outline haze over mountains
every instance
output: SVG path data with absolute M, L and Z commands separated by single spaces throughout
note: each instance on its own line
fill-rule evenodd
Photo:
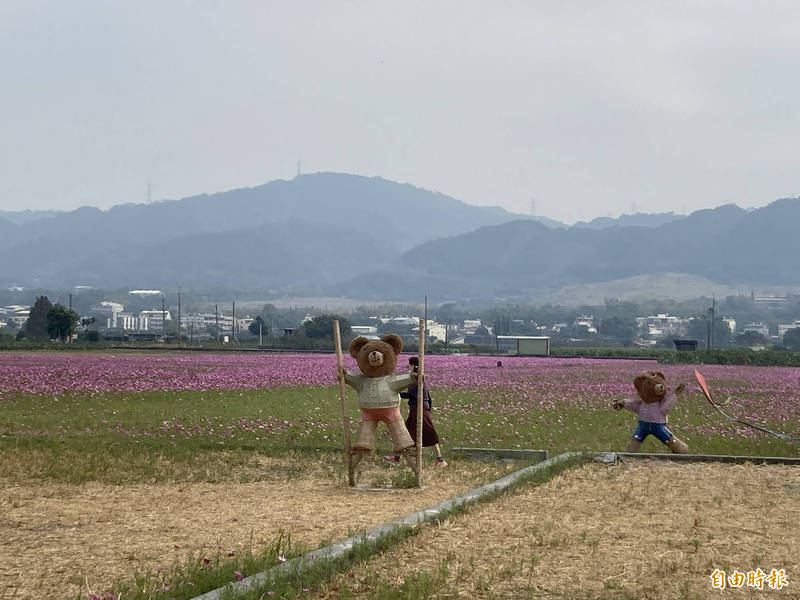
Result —
M 382 179 L 332 173 L 319 173 L 232 191 L 148 204 L 119 205 L 105 211 L 87 207 L 64 213 L 0 213 L 0 286 L 65 287 L 84 285 L 106 288 L 227 288 L 238 291 L 268 290 L 287 294 L 348 296 L 377 300 L 418 300 L 425 292 L 439 299 L 500 298 L 535 301 L 582 284 L 601 284 L 628 279 L 649 276 L 657 283 L 661 273 L 684 274 L 696 283 L 738 287 L 800 287 L 797 265 L 800 242 L 794 231 L 800 221 L 800 198 L 783 199 L 751 212 L 733 205 L 683 215 L 627 215 L 617 219 L 602 218 L 569 227 L 548 219 L 512 214 L 501 208 L 472 206 L 442 194 Z M 672 286 L 681 286 L 672 275 Z

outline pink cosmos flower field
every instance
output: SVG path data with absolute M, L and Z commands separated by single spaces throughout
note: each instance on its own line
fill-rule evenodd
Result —
M 176 353 L 141 354 L 127 353 L 61 353 L 0 353 L 0 400 L 11 395 L 48 395 L 74 392 L 89 393 L 121 393 L 125 392 L 239 390 L 307 386 L 330 386 L 336 384 L 336 359 L 334 354 Z M 435 399 L 437 389 L 471 393 L 502 405 L 506 412 L 577 407 L 589 410 L 606 409 L 610 400 L 635 395 L 631 380 L 636 374 L 649 370 L 663 371 L 669 384 L 688 383 L 690 392 L 700 392 L 693 375 L 695 365 L 660 365 L 654 361 L 513 357 L 502 357 L 502 367 L 496 366 L 496 356 L 430 355 L 425 357 L 425 371 Z M 724 401 L 731 396 L 730 410 L 740 418 L 775 423 L 797 423 L 800 419 L 800 368 L 702 365 L 698 368 L 706 378 L 716 399 Z M 353 359 L 345 355 L 345 367 L 352 370 L 357 368 Z M 407 362 L 407 354 L 398 359 L 398 372 Z

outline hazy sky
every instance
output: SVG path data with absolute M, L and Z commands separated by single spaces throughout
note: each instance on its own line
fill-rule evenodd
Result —
M 295 176 L 299 160 L 303 172 L 332 171 L 378 176 L 446 193 L 472 204 L 498 205 L 517 212 L 534 212 L 568 222 L 630 212 L 690 211 L 732 202 L 748 208 L 800 193 L 800 1 L 622 1 L 426 2 L 95 0 L 1 0 L 0 5 L 0 210 L 61 209 L 147 201 L 149 181 L 153 200 L 246 187 Z

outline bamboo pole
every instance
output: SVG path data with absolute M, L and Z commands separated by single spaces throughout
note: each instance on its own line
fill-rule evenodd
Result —
M 424 364 L 425 342 L 425 330 L 426 324 L 424 320 L 420 318 L 419 323 L 419 365 L 417 395 L 417 411 L 416 434 L 416 479 L 417 487 L 422 487 L 422 459 L 423 441 L 422 436 L 423 414 L 424 382 Z
M 333 325 L 334 345 L 335 345 L 337 361 L 337 376 L 339 383 L 340 398 L 342 413 L 342 419 L 344 438 L 344 447 L 345 459 L 348 469 L 348 482 L 351 487 L 355 487 L 355 471 L 353 467 L 353 461 L 351 449 L 350 426 L 350 420 L 348 416 L 345 381 L 342 374 L 343 370 L 343 355 L 342 350 L 339 324 L 338 320 L 334 320 Z

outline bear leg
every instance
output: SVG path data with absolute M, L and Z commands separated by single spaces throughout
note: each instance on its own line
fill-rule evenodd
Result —
M 642 444 L 642 442 L 635 439 L 636 438 L 631 438 L 627 447 L 625 451 L 628 452 L 638 452 Z
M 377 421 L 360 421 L 358 438 L 355 444 L 353 444 L 352 449 L 360 453 L 374 451 L 375 447 L 375 438 L 377 427 Z
M 681 440 L 674 436 L 666 443 L 668 448 L 674 453 L 679 454 L 689 454 L 689 449 L 687 444 Z
M 401 453 L 410 448 L 415 447 L 415 444 L 410 435 L 402 419 L 398 419 L 387 423 L 393 444 L 393 450 L 396 454 Z

